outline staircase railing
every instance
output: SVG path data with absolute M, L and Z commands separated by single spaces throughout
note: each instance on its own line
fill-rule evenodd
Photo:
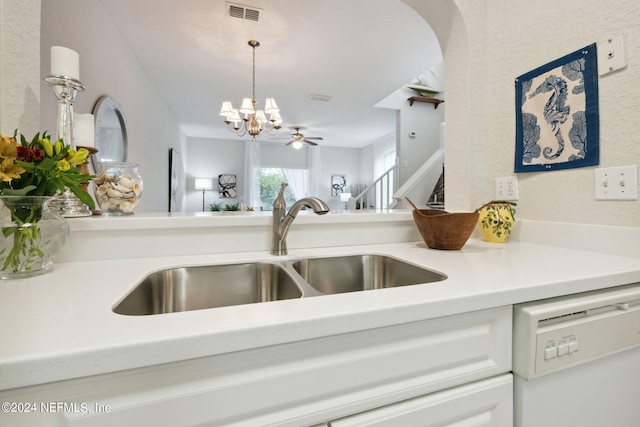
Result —
M 437 167 L 441 167 L 444 161 L 445 151 L 443 147 L 434 152 L 428 160 L 394 193 L 392 197 L 394 201 L 392 207 L 402 206 L 402 200 L 409 194 L 412 189 L 422 182 L 423 179 Z
M 356 196 L 349 199 L 348 206 L 348 210 L 355 210 L 359 204 L 360 209 L 384 209 L 388 208 L 393 200 L 392 196 L 393 190 L 396 186 L 397 174 L 400 159 L 396 158 L 394 165 L 387 170 L 371 184 Z

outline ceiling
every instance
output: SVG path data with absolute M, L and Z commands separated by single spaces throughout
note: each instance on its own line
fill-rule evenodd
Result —
M 284 121 L 278 136 L 260 135 L 260 142 L 282 141 L 299 126 L 307 137 L 324 137 L 320 144 L 327 146 L 363 147 L 395 131 L 395 112 L 393 108 L 380 108 L 374 106 L 387 97 L 385 105 L 394 106 L 388 97 L 422 73 L 442 61 L 441 51 L 434 34 L 423 18 L 400 0 L 244 0 L 237 2 L 217 0 L 100 0 L 115 23 L 157 90 L 170 108 L 187 137 L 238 138 L 227 130 L 219 111 L 222 101 L 229 100 L 238 108 L 242 97 L 251 97 L 252 53 L 247 40 L 256 39 L 262 45 L 256 49 L 256 97 L 260 109 L 266 97 L 275 97 Z M 228 2 L 260 11 L 259 22 L 227 16 Z M 332 97 L 328 102 L 310 100 L 311 94 Z M 405 102 L 411 91 L 405 88 L 399 96 Z

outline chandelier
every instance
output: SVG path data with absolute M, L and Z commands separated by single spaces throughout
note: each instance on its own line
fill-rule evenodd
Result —
M 264 110 L 256 110 L 255 81 L 255 49 L 261 45 L 257 40 L 251 40 L 247 43 L 253 48 L 252 98 L 243 98 L 242 103 L 239 109 L 234 109 L 231 101 L 224 101 L 221 108 L 220 115 L 225 117 L 225 122 L 229 130 L 241 137 L 247 133 L 252 136 L 254 140 L 259 135 L 261 131 L 265 131 L 267 134 L 276 135 L 281 127 L 282 119 L 279 113 L 279 110 L 274 98 L 266 98 L 265 106 Z M 266 119 L 266 114 L 270 115 L 269 120 Z

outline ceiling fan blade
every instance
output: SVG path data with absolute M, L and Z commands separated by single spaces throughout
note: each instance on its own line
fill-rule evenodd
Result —
M 323 137 L 306 137 L 306 139 L 317 140 L 323 140 Z
M 295 141 L 292 140 L 288 142 L 284 145 L 290 145 Z
M 309 140 L 308 138 L 304 138 L 303 141 L 313 146 L 317 146 L 318 144 L 314 142 Z

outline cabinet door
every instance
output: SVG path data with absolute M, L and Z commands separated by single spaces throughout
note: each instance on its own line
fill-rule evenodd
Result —
M 443 427 L 447 426 L 466 427 L 504 427 L 511 426 L 513 417 L 512 404 L 512 377 L 510 373 L 496 377 L 484 380 L 404 401 L 330 422 L 330 427 L 354 427 L 358 426 L 393 427 L 403 426 L 420 427 L 434 426 Z
M 348 416 L 425 396 L 511 371 L 511 319 L 512 307 L 508 306 L 447 317 L 421 321 L 208 357 L 1 392 L 0 402 L 75 402 L 87 405 L 88 411 L 61 410 L 56 413 L 41 413 L 19 419 L 26 426 L 54 425 L 59 426 L 88 427 L 141 424 L 138 420 L 144 420 L 144 425 L 195 425 L 247 427 L 261 426 L 300 427 Z M 0 413 L 0 426 L 15 425 L 13 414 Z M 416 423 L 403 421 L 388 425 L 414 427 Z

